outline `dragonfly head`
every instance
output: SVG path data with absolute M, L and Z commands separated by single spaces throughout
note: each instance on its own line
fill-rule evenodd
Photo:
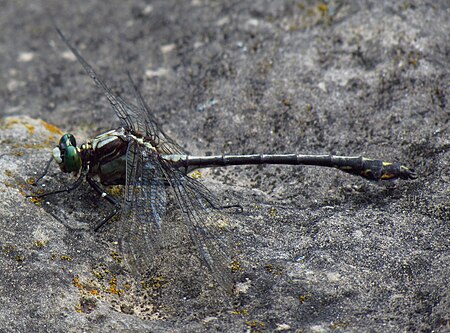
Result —
M 58 146 L 53 149 L 53 155 L 54 159 L 58 164 L 63 172 L 78 172 L 82 165 L 82 161 L 79 153 L 79 149 L 77 148 L 76 143 L 75 137 L 71 134 L 67 133 L 62 136 L 59 142 Z

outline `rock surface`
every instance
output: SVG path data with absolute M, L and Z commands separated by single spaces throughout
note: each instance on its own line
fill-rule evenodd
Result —
M 0 49 L 0 199 L 0 332 L 78 332 L 82 331 L 221 332 L 265 331 L 308 332 L 448 332 L 450 328 L 449 126 L 450 62 L 450 10 L 448 1 L 365 2 L 315 1 L 115 1 L 103 1 L 2 1 Z M 166 257 L 157 258 L 144 286 L 123 267 L 117 243 L 120 237 L 113 222 L 97 234 L 88 227 L 105 216 L 109 209 L 85 183 L 78 191 L 38 201 L 24 197 L 28 192 L 56 188 L 71 181 L 54 164 L 40 189 L 27 184 L 42 170 L 62 132 L 73 132 L 80 141 L 120 124 L 113 111 L 53 30 L 53 20 L 118 94 L 129 94 L 126 71 L 130 71 L 163 128 L 191 153 L 332 153 L 340 155 L 361 155 L 402 162 L 419 170 L 419 180 L 373 183 L 332 170 L 310 167 L 239 167 L 206 171 L 203 181 L 216 195 L 240 201 L 245 211 L 233 217 L 242 241 L 242 269 L 236 275 L 236 292 L 231 296 L 223 292 L 199 263 L 192 248 L 180 246 Z

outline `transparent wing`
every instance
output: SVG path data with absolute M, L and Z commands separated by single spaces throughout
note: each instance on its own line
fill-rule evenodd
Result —
M 82 57 L 80 53 L 69 41 L 59 29 L 54 27 L 63 41 L 72 52 L 85 70 L 97 86 L 101 88 L 121 122 L 123 126 L 141 134 L 145 135 L 153 141 L 152 144 L 162 152 L 167 153 L 183 153 L 183 149 L 172 139 L 160 129 L 157 123 L 151 115 L 148 106 L 144 101 L 139 91 L 128 73 L 129 78 L 135 95 L 139 103 L 138 107 L 120 97 L 115 95 L 102 79 L 98 75 L 87 61 Z
M 127 262 L 134 271 L 141 272 L 152 262 L 155 254 L 159 251 L 161 244 L 161 231 L 162 223 L 166 210 L 167 202 L 166 187 L 164 183 L 164 176 L 156 159 L 154 154 L 150 154 L 141 146 L 137 142 L 131 141 L 127 151 L 126 182 L 122 212 L 121 227 L 121 246 Z
M 152 115 L 148 106 L 132 78 L 129 72 L 127 72 L 128 78 L 134 93 L 136 99 L 139 103 L 139 108 L 131 104 L 130 105 L 130 111 L 137 116 L 137 118 L 141 120 L 141 126 L 148 137 L 152 138 L 153 144 L 157 149 L 160 153 L 171 154 L 182 154 L 186 152 L 158 126 L 156 121 Z
M 231 261 L 231 253 L 225 232 L 227 228 L 227 222 L 224 218 L 218 200 L 199 182 L 187 176 L 179 170 L 172 167 L 166 162 L 157 159 L 157 155 L 148 152 L 136 142 L 131 141 L 128 148 L 127 157 L 125 195 L 123 204 L 122 229 L 122 249 L 131 267 L 137 268 L 146 267 L 161 246 L 161 230 L 165 228 L 162 222 L 167 204 L 165 181 L 169 182 L 173 189 L 177 202 L 181 208 L 189 235 L 200 253 L 201 258 L 212 273 L 216 280 L 227 290 L 232 290 L 233 282 L 229 265 Z M 167 154 L 184 154 L 183 149 L 161 130 L 151 115 L 148 107 L 129 74 L 129 79 L 140 106 L 136 106 L 122 98 L 115 95 L 57 27 L 58 34 L 76 57 L 92 80 L 100 87 L 124 126 L 149 138 L 152 144 L 159 152 Z
M 231 268 L 234 244 L 228 242 L 229 238 L 227 232 L 230 228 L 230 221 L 224 213 L 219 201 L 208 189 L 199 182 L 189 177 L 179 170 L 174 168 L 169 164 L 161 160 L 161 165 L 164 171 L 165 175 L 173 190 L 178 204 L 182 212 L 189 235 L 196 247 L 202 260 L 206 266 L 210 270 L 214 277 L 226 290 L 231 291 L 233 287 L 233 280 Z

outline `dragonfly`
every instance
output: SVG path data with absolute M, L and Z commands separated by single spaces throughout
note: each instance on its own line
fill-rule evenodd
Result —
M 222 205 L 219 199 L 214 195 L 199 181 L 189 174 L 198 168 L 244 165 L 277 164 L 292 165 L 308 165 L 334 168 L 373 181 L 396 179 L 412 180 L 418 177 L 416 171 L 400 163 L 394 163 L 357 156 L 314 155 L 292 154 L 263 154 L 196 156 L 190 155 L 161 129 L 128 72 L 128 79 L 138 104 L 136 105 L 114 93 L 88 63 L 60 30 L 55 28 L 62 40 L 75 56 L 88 75 L 103 92 L 121 123 L 121 127 L 110 130 L 95 137 L 78 146 L 75 137 L 69 133 L 63 135 L 48 162 L 42 175 L 36 179 L 35 184 L 47 174 L 52 161 L 56 161 L 63 173 L 71 173 L 78 178 L 71 184 L 58 190 L 32 196 L 42 197 L 75 190 L 85 181 L 100 195 L 110 203 L 114 208 L 108 216 L 94 226 L 96 232 L 121 211 L 120 222 L 121 250 L 130 266 L 141 266 L 160 250 L 161 235 L 169 222 L 165 220 L 170 190 L 183 216 L 185 230 L 198 251 L 199 257 L 218 283 L 227 290 L 233 289 L 232 269 L 230 269 L 231 255 L 223 221 L 219 219 L 223 211 L 231 208 L 242 209 L 240 205 Z M 103 188 L 112 185 L 124 185 L 123 199 L 119 200 L 106 192 Z

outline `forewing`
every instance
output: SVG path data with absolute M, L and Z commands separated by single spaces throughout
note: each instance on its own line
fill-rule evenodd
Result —
M 157 148 L 160 153 L 171 154 L 183 154 L 186 152 L 158 126 L 156 121 L 152 115 L 148 106 L 132 78 L 129 72 L 127 72 L 128 78 L 134 93 L 136 99 L 139 103 L 139 107 L 130 104 L 131 109 L 130 111 L 137 115 L 135 116 L 141 120 L 141 126 L 143 129 L 145 134 L 152 139 L 152 144 Z
M 60 37 L 67 46 L 75 56 L 82 66 L 87 73 L 95 83 L 99 87 L 102 89 L 106 97 L 124 126 L 131 129 L 136 130 L 136 120 L 126 111 L 126 107 L 123 103 L 123 101 L 115 95 L 101 78 L 97 74 L 92 67 L 81 55 L 77 48 L 74 47 L 65 36 L 59 29 L 60 28 L 55 27 L 56 30 Z
M 128 74 L 135 95 L 139 103 L 138 107 L 121 97 L 115 95 L 107 85 L 98 75 L 91 66 L 81 55 L 77 48 L 74 47 L 59 29 L 54 27 L 63 41 L 72 52 L 85 70 L 97 86 L 101 88 L 121 122 L 123 126 L 136 132 L 147 136 L 153 140 L 152 144 L 163 152 L 168 154 L 173 153 L 184 153 L 182 148 L 172 139 L 162 131 L 155 120 L 151 115 L 148 107 L 136 86 L 132 80 L 130 75 Z

